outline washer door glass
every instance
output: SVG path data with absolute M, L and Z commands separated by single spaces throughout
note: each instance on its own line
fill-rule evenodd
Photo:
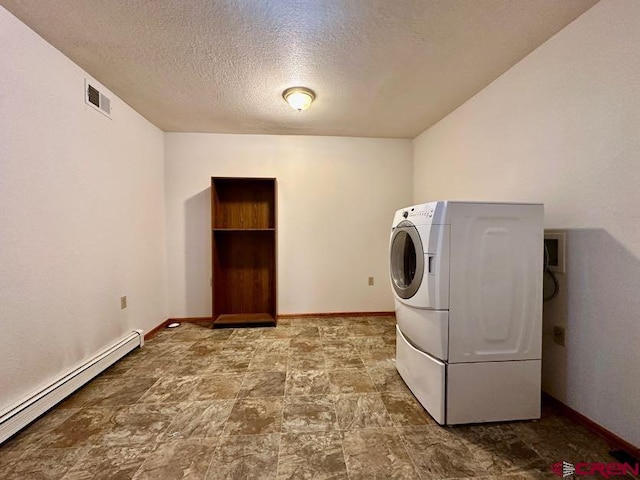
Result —
M 411 298 L 418 290 L 422 282 L 424 270 L 424 256 L 422 244 L 417 229 L 409 221 L 403 221 L 398 225 L 394 231 L 391 242 L 390 255 L 390 265 L 392 284 L 395 291 L 401 298 L 406 299 Z

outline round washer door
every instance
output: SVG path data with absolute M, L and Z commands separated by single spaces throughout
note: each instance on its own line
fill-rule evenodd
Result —
M 392 284 L 395 291 L 400 298 L 407 299 L 412 297 L 418 290 L 422 282 L 424 270 L 424 254 L 422 243 L 418 232 L 414 225 L 408 221 L 402 221 L 394 230 L 390 244 L 390 268 Z

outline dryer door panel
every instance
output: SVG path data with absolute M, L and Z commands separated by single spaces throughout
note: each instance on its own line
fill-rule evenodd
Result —
M 542 257 L 542 209 L 535 206 L 507 205 L 493 207 L 489 210 L 467 211 L 467 215 L 460 215 L 451 226 L 451 287 L 449 363 L 535 359 L 541 357 Z
M 403 221 L 393 230 L 390 242 L 390 268 L 391 282 L 395 292 L 401 299 L 410 299 L 417 293 L 422 283 L 424 272 L 424 263 L 423 246 L 417 229 L 410 221 Z
M 415 227 L 409 222 L 402 223 L 408 223 L 411 227 L 396 228 L 392 236 L 391 245 L 391 278 L 397 299 L 404 304 L 417 308 L 424 309 L 445 310 L 449 308 L 449 275 L 450 225 L 420 225 Z

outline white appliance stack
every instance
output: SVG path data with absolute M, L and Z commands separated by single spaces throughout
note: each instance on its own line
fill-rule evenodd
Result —
M 390 242 L 390 271 L 395 300 L 397 338 L 396 366 L 400 375 L 422 405 L 441 424 L 459 424 L 540 418 L 543 243 L 543 204 L 440 201 L 404 208 L 395 213 Z

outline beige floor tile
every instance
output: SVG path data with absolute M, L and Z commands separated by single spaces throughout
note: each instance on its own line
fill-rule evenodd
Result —
M 285 397 L 284 402 L 282 429 L 283 432 L 298 432 L 321 431 L 338 430 L 338 425 L 335 408 L 334 397 L 330 395 L 311 395 L 309 396 L 291 396 Z
M 54 408 L 42 416 L 26 428 L 9 440 L 0 446 L 0 466 L 7 457 L 9 452 L 20 454 L 27 450 L 35 448 L 39 446 L 44 446 L 46 442 L 44 440 L 51 436 L 48 434 L 63 423 L 69 418 L 80 411 L 80 409 L 66 409 Z
M 324 370 L 294 370 L 287 373 L 285 395 L 318 395 L 329 394 L 331 390 L 328 373 Z
M 342 326 L 319 326 L 319 332 L 320 336 L 324 338 L 337 339 L 342 339 L 346 338 L 350 336 L 350 327 Z
M 155 449 L 147 455 L 144 461 L 133 477 L 134 480 L 173 480 L 177 479 L 190 480 L 199 480 L 204 479 L 213 455 L 219 440 L 208 438 L 204 440 L 183 440 L 166 442 L 157 444 Z
M 275 479 L 277 474 L 278 454 L 280 439 L 280 434 L 275 433 L 266 435 L 235 435 L 222 438 L 219 445 L 214 454 L 206 476 L 206 480 L 266 480 Z
M 367 393 L 376 392 L 376 389 L 367 371 L 363 366 L 355 368 L 340 370 L 329 370 L 328 374 L 331 386 L 331 392 L 335 394 L 346 393 Z
M 224 342 L 220 341 L 214 342 L 209 339 L 201 340 L 195 343 L 185 352 L 185 356 L 189 356 L 190 358 L 194 356 L 211 357 L 222 351 L 222 349 Z
M 350 431 L 344 433 L 343 445 L 345 458 L 350 480 L 369 480 L 373 478 L 388 478 L 414 480 L 420 478 L 416 468 L 410 458 L 398 433 L 392 428 L 379 428 Z
M 286 372 L 279 371 L 275 372 L 269 371 L 248 371 L 245 376 L 244 380 L 238 395 L 239 398 L 250 397 L 283 397 L 285 389 Z
M 269 327 L 265 327 L 262 335 L 262 339 L 290 338 L 291 336 L 291 329 L 289 324 L 283 322 L 283 320 L 278 320 L 278 324 L 276 328 Z
M 225 426 L 224 435 L 262 434 L 280 432 L 282 423 L 283 397 L 272 397 L 270 398 L 248 398 L 238 399 L 235 403 Z
M 255 341 L 260 340 L 266 330 L 265 328 L 234 328 L 230 337 L 229 338 L 229 342 L 250 344 Z
M 248 371 L 275 371 L 286 372 L 288 367 L 288 361 L 289 355 L 287 351 L 280 353 L 265 353 L 259 352 L 254 355 L 251 360 L 248 367 Z
M 290 331 L 291 337 L 302 338 L 319 338 L 320 336 L 319 328 L 317 326 L 307 325 L 292 325 Z
M 393 427 L 394 425 L 388 414 L 380 395 L 376 393 L 370 394 L 342 394 L 335 397 L 337 415 L 340 429 L 345 430 L 350 430 L 377 427 Z
M 273 354 L 271 355 L 287 354 L 289 351 L 291 339 L 289 338 L 281 338 L 265 339 L 263 338 L 255 343 L 255 355 L 264 355 Z
M 489 474 L 480 461 L 474 457 L 464 441 L 446 429 L 435 425 L 428 428 L 402 428 L 398 429 L 406 449 L 423 478 L 435 479 L 456 478 L 469 478 L 481 476 L 488 476 Z
M 121 378 L 108 377 L 106 378 L 98 377 L 84 386 L 70 397 L 60 404 L 59 408 L 63 409 L 65 408 L 100 407 L 114 407 L 134 404 L 155 384 L 159 381 L 158 377 L 140 377 L 125 376 Z
M 161 375 L 169 375 L 177 377 L 185 377 L 206 375 L 212 372 L 215 368 L 218 357 L 214 355 L 205 356 L 191 355 L 188 354 L 179 361 L 168 364 L 164 361 L 154 363 L 150 365 L 151 369 L 155 372 L 158 367 Z M 246 360 L 245 369 L 248 364 Z
M 140 444 L 148 444 L 157 441 L 172 422 L 176 414 L 180 412 L 180 407 L 176 404 L 138 404 L 119 408 L 109 420 L 109 425 L 98 436 L 102 444 L 116 446 L 126 446 Z
M 400 427 L 404 426 L 435 425 L 436 423 L 426 412 L 419 402 L 415 399 L 411 393 L 393 391 L 381 392 L 381 397 L 389 415 L 396 426 Z
M 281 435 L 277 480 L 299 479 L 303 478 L 321 480 L 327 480 L 348 479 L 342 445 L 342 435 L 338 432 L 316 432 L 312 433 L 289 433 Z
M 207 369 L 204 373 L 207 374 L 239 373 L 240 372 L 245 373 L 250 365 L 253 354 L 235 354 L 224 353 L 215 356 Z
M 18 458 L 11 462 L 6 463 L 0 462 L 0 477 L 4 480 L 60 480 L 86 453 L 90 447 L 75 447 L 73 448 L 35 448 L 25 452 Z
M 119 446 L 115 447 L 107 446 L 103 446 L 91 447 L 79 460 L 74 466 L 67 471 L 62 480 L 98 480 L 131 479 L 142 464 L 149 453 L 153 449 L 153 445 L 133 446 Z
M 287 367 L 288 371 L 297 370 L 324 370 L 326 366 L 324 353 L 321 351 L 312 351 L 307 353 L 289 352 Z
M 74 447 L 88 445 L 94 445 L 102 443 L 103 436 L 111 426 L 117 410 L 113 407 L 87 407 L 79 410 L 51 431 L 38 442 L 40 446 L 45 448 L 50 447 L 57 448 Z
M 289 352 L 300 354 L 302 356 L 314 352 L 323 352 L 323 343 L 321 337 L 296 337 L 291 339 L 289 345 Z
M 325 364 L 327 369 L 330 370 L 361 367 L 364 368 L 364 364 L 360 356 L 355 349 L 351 350 L 325 350 Z
M 534 449 L 519 437 L 509 424 L 488 424 L 490 425 L 459 426 L 451 430 L 454 434 L 463 440 L 474 456 L 491 475 L 500 475 L 532 471 L 541 472 L 549 472 L 550 464 L 542 458 Z
M 171 423 L 159 438 L 159 440 L 166 441 L 170 439 L 194 439 L 215 438 L 221 435 L 235 403 L 235 399 L 227 399 L 225 400 L 211 400 L 195 402 L 186 402 L 180 405 L 180 411 L 171 419 Z
M 395 366 L 395 362 L 389 361 L 384 362 L 365 363 L 369 375 L 376 388 L 380 392 L 393 391 L 408 392 L 410 391 L 400 376 Z
M 179 376 L 167 375 L 159 380 L 139 398 L 139 403 L 176 403 L 184 401 L 189 398 L 196 385 L 198 378 L 197 376 Z
M 221 349 L 221 353 L 229 355 L 242 355 L 250 357 L 254 356 L 257 346 L 257 342 L 254 340 L 247 340 L 233 337 L 223 344 Z
M 236 398 L 243 382 L 245 374 L 243 373 L 225 374 L 215 375 L 209 374 L 196 377 L 194 388 L 191 392 L 189 398 L 190 401 L 203 401 L 208 400 L 231 399 Z

